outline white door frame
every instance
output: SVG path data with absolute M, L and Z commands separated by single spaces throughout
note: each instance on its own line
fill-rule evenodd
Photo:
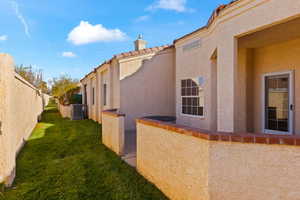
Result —
M 262 79 L 262 125 L 262 129 L 263 133 L 269 134 L 286 135 L 292 135 L 294 131 L 294 112 L 295 108 L 294 103 L 294 70 L 289 70 L 291 71 L 285 71 L 269 73 L 263 74 Z M 289 131 L 287 132 L 270 130 L 266 129 L 265 116 L 266 93 L 265 88 L 266 90 L 265 81 L 266 77 L 273 76 L 277 76 L 280 75 L 288 75 L 289 77 Z M 291 105 L 293 106 L 293 110 L 292 111 L 290 107 Z

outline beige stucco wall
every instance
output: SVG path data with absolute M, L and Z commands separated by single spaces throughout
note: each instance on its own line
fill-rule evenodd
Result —
M 137 171 L 154 184 L 171 199 L 176 200 L 208 200 L 209 198 L 208 178 L 209 156 L 209 145 L 207 141 L 170 132 L 170 131 L 138 123 L 137 124 Z
M 65 105 L 58 104 L 58 108 L 62 117 L 65 118 L 71 118 L 71 106 L 69 105 L 65 106 Z
M 90 82 L 90 101 L 89 103 L 90 107 L 89 105 L 90 110 L 89 114 L 90 118 L 91 119 L 95 121 L 97 121 L 97 117 L 96 112 L 97 112 L 96 99 L 96 77 L 94 73 L 94 76 L 91 77 Z M 92 92 L 94 88 L 94 100 L 93 98 L 93 94 Z
M 88 102 L 87 99 L 88 97 L 87 92 L 88 92 L 87 90 L 85 95 L 85 89 L 84 88 L 86 84 L 86 87 L 88 83 L 87 82 L 87 78 L 83 78 L 85 79 L 82 79 L 80 83 L 81 83 L 82 98 L 83 104 L 87 104 Z M 86 100 L 87 102 L 85 102 Z
M 88 115 L 89 119 L 102 123 L 102 117 L 101 112 L 109 109 L 118 108 L 120 104 L 119 79 L 119 71 L 118 64 L 115 59 L 112 62 L 104 64 L 99 68 L 95 70 L 83 79 L 82 78 L 81 83 L 82 91 L 84 91 L 84 85 L 87 85 L 87 97 Z M 103 87 L 104 84 L 107 84 L 107 104 L 104 106 Z M 92 101 L 92 91 L 93 87 L 95 90 L 95 101 L 93 105 Z M 83 97 L 84 100 L 84 94 Z
M 299 162 L 300 164 L 300 148 L 298 147 L 283 145 L 273 145 L 251 144 L 216 142 L 210 142 L 210 148 L 209 177 L 210 199 L 213 200 L 224 200 L 222 199 L 239 200 L 253 199 L 260 200 L 279 200 L 283 199 L 294 200 L 298 200 L 300 194 L 299 190 L 300 186 L 299 178 L 300 174 Z
M 97 111 L 98 104 L 97 103 L 97 84 L 98 78 L 96 75 L 96 73 L 89 74 L 86 78 L 81 81 L 82 91 L 84 91 L 84 85 L 87 85 L 86 90 L 87 98 L 86 96 L 87 102 L 86 102 L 88 109 L 88 118 L 93 120 L 96 121 L 98 120 Z M 93 87 L 95 91 L 95 94 L 94 103 L 93 105 L 92 93 Z M 83 99 L 85 98 L 83 93 Z
M 90 84 L 89 77 L 85 77 L 85 78 L 81 80 L 81 86 L 83 93 L 82 99 L 83 97 L 83 104 L 84 103 L 87 105 L 88 117 L 90 120 L 90 115 L 89 117 L 90 113 L 89 114 L 90 110 L 90 97 L 91 99 L 90 88 L 91 87 Z M 86 93 L 85 95 L 84 88 L 86 85 Z M 85 100 L 87 101 L 85 102 L 84 102 Z
M 135 119 L 142 116 L 149 115 L 175 115 L 175 101 L 174 76 L 175 72 L 174 59 L 174 49 L 168 49 L 154 55 L 153 53 L 144 55 L 136 56 L 118 60 L 114 58 L 109 64 L 108 62 L 86 77 L 81 81 L 82 87 L 87 83 L 87 93 L 89 112 L 89 118 L 102 123 L 102 115 L 96 116 L 104 110 L 117 109 L 121 112 L 126 114 L 125 125 L 127 130 L 135 129 Z M 103 86 L 105 82 L 107 85 L 107 104 L 104 106 L 103 97 Z M 96 99 L 95 105 L 92 105 L 92 87 L 95 87 L 95 93 Z
M 111 109 L 111 93 L 112 89 L 111 91 L 112 86 L 110 76 L 110 74 L 111 70 L 109 65 L 108 69 L 105 70 L 101 72 L 102 82 L 101 86 L 102 94 L 102 101 L 104 101 L 104 98 L 103 85 L 106 84 L 107 86 L 106 101 L 106 105 L 104 105 L 104 102 L 102 104 L 103 110 Z
M 14 152 L 15 145 L 15 141 L 10 132 L 11 128 L 10 122 L 12 119 L 11 115 L 8 115 L 8 110 L 9 103 L 11 99 L 11 94 L 12 87 L 14 83 L 13 73 L 13 59 L 8 55 L 4 54 L 0 54 L 0 99 L 1 97 L 0 106 L 0 118 L 1 124 L 0 147 L 0 182 L 8 182 L 9 177 L 14 174 L 13 173 L 15 165 L 14 155 L 10 152 Z M 6 107 L 7 109 L 2 109 Z
M 49 103 L 51 101 L 49 100 L 53 97 L 47 94 L 43 94 L 44 104 L 46 107 Z
M 24 80 L 20 77 L 14 79 L 15 85 L 14 91 L 13 93 L 13 97 L 10 102 L 12 106 L 12 110 L 10 111 L 13 116 L 13 120 L 11 123 L 12 127 L 14 127 L 14 131 L 16 138 L 16 142 L 17 150 L 21 146 L 24 141 L 28 138 L 31 133 L 37 122 L 37 116 L 41 114 L 43 110 L 42 94 L 37 90 L 34 89 L 28 85 L 23 82 Z M 20 95 L 22 97 L 20 100 Z M 17 74 L 14 75 L 18 76 Z
M 145 55 L 132 57 L 127 59 L 121 60 L 121 66 L 119 72 L 121 73 L 119 74 L 120 80 L 122 80 L 131 75 L 134 74 L 140 70 L 141 66 L 142 66 L 144 61 L 147 60 L 151 59 L 154 55 L 152 52 L 151 54 L 147 54 Z
M 99 115 L 98 123 L 102 123 L 102 114 L 101 116 L 102 111 L 111 109 L 116 108 L 118 108 L 117 104 L 119 104 L 117 99 L 118 95 L 117 90 L 118 81 L 118 77 L 116 69 L 117 67 L 115 61 L 113 63 L 107 64 L 103 67 L 97 70 L 98 79 L 99 79 L 98 85 L 98 89 L 96 93 L 98 99 L 98 103 L 97 112 Z M 106 105 L 104 105 L 104 84 L 108 85 L 107 86 L 106 97 Z
M 121 100 L 121 96 L 120 90 L 121 90 L 120 68 L 121 70 L 119 62 L 115 59 L 114 59 L 112 63 L 111 73 L 112 77 L 111 79 L 112 83 L 112 86 L 109 88 L 112 88 L 111 95 L 111 99 L 112 105 L 111 103 L 111 108 L 120 108 Z
M 300 194 L 299 190 L 300 186 L 300 170 L 299 166 L 300 160 L 300 147 L 284 145 L 254 144 L 245 143 L 210 141 L 182 134 L 159 128 L 138 123 L 137 126 L 137 170 L 145 177 L 154 184 L 171 199 L 200 200 L 266 200 L 279 200 L 283 199 L 294 200 L 298 200 Z
M 43 94 L 42 94 L 30 84 L 17 74 L 14 71 L 14 65 L 13 60 L 8 54 L 0 54 L 0 119 L 1 123 L 0 146 L 0 182 L 4 182 L 8 185 L 12 184 L 15 174 L 16 156 L 26 140 L 28 139 L 38 120 L 38 116 L 42 113 L 44 107 L 48 100 L 48 95 L 43 101 Z
M 243 108 L 239 107 L 240 99 L 238 93 L 239 87 L 238 76 L 238 43 L 237 38 L 275 25 L 299 17 L 300 11 L 300 2 L 292 0 L 287 0 L 283 1 L 279 0 L 241 0 L 234 3 L 229 7 L 222 11 L 209 28 L 205 28 L 180 40 L 175 43 L 176 49 L 176 99 L 178 123 L 189 125 L 195 127 L 206 129 L 210 129 L 210 127 L 217 127 L 218 130 L 228 132 L 236 131 L 239 123 L 239 113 L 244 112 Z M 180 80 L 184 78 L 192 78 L 196 76 L 203 76 L 208 79 L 205 86 L 205 118 L 184 117 L 180 115 L 181 100 L 179 90 Z M 218 80 L 214 83 L 210 81 L 213 76 L 211 70 L 211 59 L 215 51 L 217 51 L 217 67 L 216 74 Z M 201 46 L 188 52 L 183 52 L 183 47 L 189 43 L 201 39 Z M 217 106 L 213 105 L 213 92 L 215 88 L 213 84 L 217 84 Z M 217 117 L 211 115 L 212 112 L 217 112 Z
M 126 130 L 132 130 L 136 128 L 135 121 L 136 118 L 152 115 L 160 115 L 175 116 L 175 83 L 174 78 L 175 72 L 174 59 L 174 49 L 172 48 L 161 51 L 151 58 L 149 58 L 143 61 L 139 58 L 136 60 L 130 60 L 120 63 L 120 68 L 123 74 L 120 74 L 121 81 L 120 82 L 120 95 L 121 101 L 120 108 L 120 112 L 126 114 L 125 125 Z M 131 65 L 133 68 L 140 67 L 135 69 L 133 74 L 129 75 L 125 70 L 126 68 L 130 69 Z M 123 75 L 127 74 L 127 76 Z
M 102 114 L 102 143 L 113 151 L 119 155 L 123 155 L 124 153 L 125 134 L 124 125 L 124 116 L 114 116 L 103 113 Z
M 210 59 L 215 50 L 210 47 L 211 44 L 202 40 L 200 47 L 184 51 L 182 47 L 177 47 L 176 52 L 176 109 L 177 123 L 188 126 L 205 129 L 210 129 L 214 126 L 217 126 L 211 123 L 216 123 L 213 113 L 217 113 L 216 104 L 213 104 L 213 100 L 217 97 L 215 95 L 213 99 L 213 94 L 215 88 L 216 82 L 213 82 L 213 77 L 216 77 L 215 73 L 217 72 L 214 66 L 217 62 Z M 181 93 L 181 79 L 197 78 L 198 77 L 203 77 L 205 82 L 202 86 L 204 93 L 204 117 L 191 116 L 183 115 L 181 106 L 182 102 Z M 187 44 L 195 42 L 198 39 L 188 41 Z

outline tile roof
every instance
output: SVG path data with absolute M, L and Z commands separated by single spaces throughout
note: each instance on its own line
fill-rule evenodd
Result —
M 104 65 L 106 64 L 110 64 L 111 63 L 113 59 L 123 59 L 132 57 L 145 55 L 153 53 L 157 53 L 158 52 L 166 49 L 171 48 L 174 46 L 172 45 L 162 45 L 164 46 L 160 46 L 151 48 L 147 48 L 140 50 L 131 51 L 118 54 L 114 55 L 111 59 L 105 61 L 89 73 L 83 78 L 82 77 L 81 81 L 88 76 L 93 73 L 98 69 Z
M 239 0 L 232 0 L 230 3 L 221 5 L 216 8 L 211 15 L 206 25 L 200 28 L 196 29 L 196 30 L 181 37 L 175 40 L 174 39 L 174 43 L 175 43 L 180 40 L 189 36 L 201 30 L 208 28 L 214 21 L 219 15 L 221 11 L 222 11 L 236 2 L 241 1 Z
M 172 45 L 166 45 L 157 47 L 142 49 L 143 50 L 131 51 L 128 52 L 122 53 L 116 55 L 115 54 L 113 58 L 120 59 L 126 58 L 128 57 L 144 55 L 152 53 L 155 53 L 162 50 L 172 47 Z

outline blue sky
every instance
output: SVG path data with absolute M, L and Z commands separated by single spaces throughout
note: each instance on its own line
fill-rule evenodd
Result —
M 221 4 L 228 3 L 230 0 L 108 0 L 4 0 L 0 0 L 0 52 L 8 53 L 13 56 L 16 64 L 32 65 L 37 68 L 42 69 L 46 79 L 59 76 L 62 74 L 67 74 L 74 78 L 81 78 L 92 69 L 113 55 L 122 52 L 133 50 L 133 42 L 136 38 L 138 34 L 142 34 L 144 39 L 148 41 L 148 47 L 171 44 L 173 40 L 202 26 L 206 23 L 210 15 L 214 8 Z

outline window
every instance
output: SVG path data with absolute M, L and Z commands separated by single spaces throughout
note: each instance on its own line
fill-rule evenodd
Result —
M 185 79 L 181 81 L 181 87 L 182 107 L 182 114 L 184 114 L 196 116 L 203 116 L 204 114 L 204 101 L 203 90 L 200 86 L 200 82 L 203 82 L 203 79 L 199 78 L 195 79 Z
M 96 104 L 95 103 L 95 90 L 96 89 L 92 88 L 92 105 Z
M 107 104 L 107 84 L 104 84 L 103 87 L 103 105 L 106 106 Z

